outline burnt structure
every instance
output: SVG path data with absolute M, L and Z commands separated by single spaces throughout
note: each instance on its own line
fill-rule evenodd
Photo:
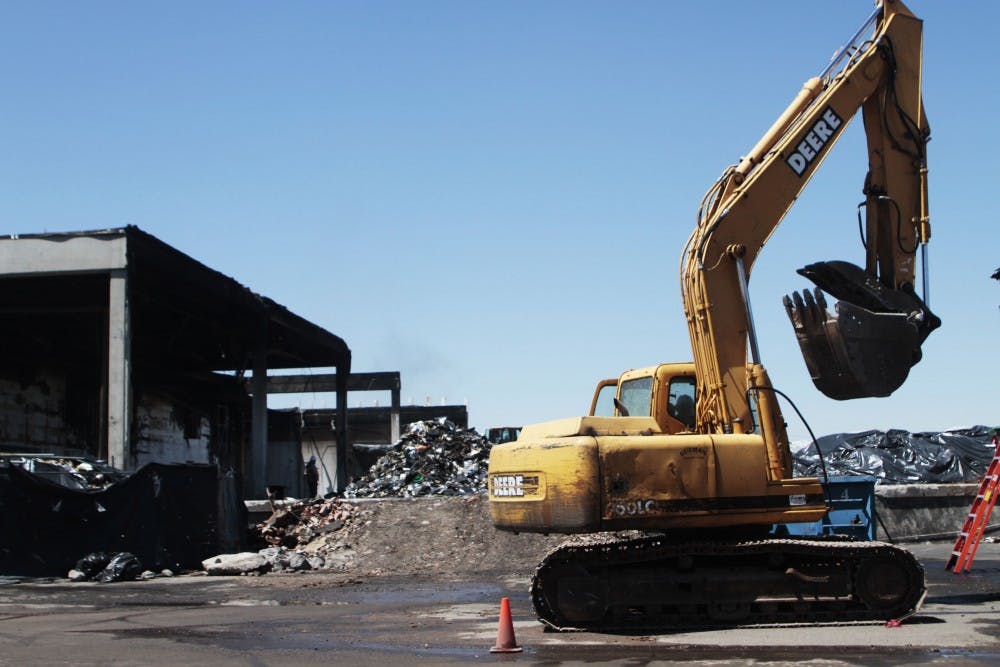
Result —
M 345 341 L 135 227 L 99 231 L 15 236 L 0 239 L 0 426 L 0 452 L 75 454 L 97 457 L 129 472 L 151 461 L 211 463 L 243 474 L 245 495 L 262 498 L 268 475 L 267 375 L 273 369 L 336 368 L 334 387 L 338 408 L 345 408 L 352 355 Z M 339 409 L 335 429 L 338 488 L 346 486 L 347 410 Z

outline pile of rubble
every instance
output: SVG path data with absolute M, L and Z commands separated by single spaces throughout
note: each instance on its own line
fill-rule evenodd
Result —
M 278 506 L 269 519 L 257 525 L 257 530 L 261 539 L 272 547 L 282 547 L 294 549 L 305 546 L 320 536 L 338 531 L 352 520 L 357 511 L 356 506 L 333 499 L 321 499 L 298 501 Z
M 358 510 L 357 506 L 335 499 L 319 499 L 294 501 L 279 503 L 269 518 L 255 527 L 256 536 L 269 546 L 258 551 L 219 555 L 205 560 L 202 565 L 209 574 L 222 575 L 262 574 L 268 572 L 345 569 L 352 553 L 349 538 Z
M 401 439 L 373 465 L 365 476 L 352 482 L 344 491 L 345 498 L 377 497 L 406 497 L 440 495 L 474 495 L 485 491 L 490 443 L 474 430 L 461 428 L 445 418 L 432 421 L 421 421 L 410 424 Z
M 437 496 L 475 496 L 485 491 L 490 443 L 474 430 L 461 428 L 445 418 L 412 423 L 398 442 L 376 462 L 365 476 L 351 483 L 343 494 L 345 498 Z M 327 499 L 276 502 L 273 514 L 265 521 L 256 526 L 257 536 L 267 547 L 257 552 L 222 555 L 205 560 L 202 565 L 209 574 L 261 574 L 266 572 L 311 570 L 342 571 L 351 569 L 357 555 L 353 543 L 372 512 L 362 505 L 331 498 Z

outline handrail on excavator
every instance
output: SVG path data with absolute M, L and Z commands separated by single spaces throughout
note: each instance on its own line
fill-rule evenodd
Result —
M 882 12 L 884 3 L 879 2 L 874 11 L 850 39 L 836 52 L 828 65 L 819 76 L 820 79 L 825 81 L 830 74 L 840 63 L 863 34 L 875 23 Z

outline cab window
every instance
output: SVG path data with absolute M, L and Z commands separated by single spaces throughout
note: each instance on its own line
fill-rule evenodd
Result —
M 751 391 L 749 394 L 749 405 L 751 412 L 752 423 L 747 431 L 748 432 L 756 432 L 759 423 L 758 400 L 758 391 Z
M 593 416 L 614 416 L 615 412 L 614 399 L 617 388 L 617 383 L 612 384 L 607 384 L 601 387 L 594 403 L 594 407 L 592 413 Z
M 671 379 L 669 386 L 668 413 L 683 424 L 689 429 L 693 429 L 696 421 L 695 410 L 695 377 L 682 376 Z
M 653 377 L 641 377 L 623 382 L 622 381 L 618 398 L 627 410 L 629 416 L 651 416 L 651 397 L 653 381 Z

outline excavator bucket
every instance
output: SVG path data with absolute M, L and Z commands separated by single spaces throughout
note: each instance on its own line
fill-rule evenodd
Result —
M 837 400 L 888 396 L 905 382 L 909 369 L 921 359 L 921 345 L 929 333 L 940 325 L 940 321 L 914 292 L 887 288 L 858 267 L 847 262 L 833 261 L 811 264 L 797 271 L 818 285 L 814 291 L 795 292 L 784 298 L 784 304 L 802 350 L 806 365 L 817 388 L 826 395 Z M 823 290 L 839 299 L 835 315 L 828 312 Z

